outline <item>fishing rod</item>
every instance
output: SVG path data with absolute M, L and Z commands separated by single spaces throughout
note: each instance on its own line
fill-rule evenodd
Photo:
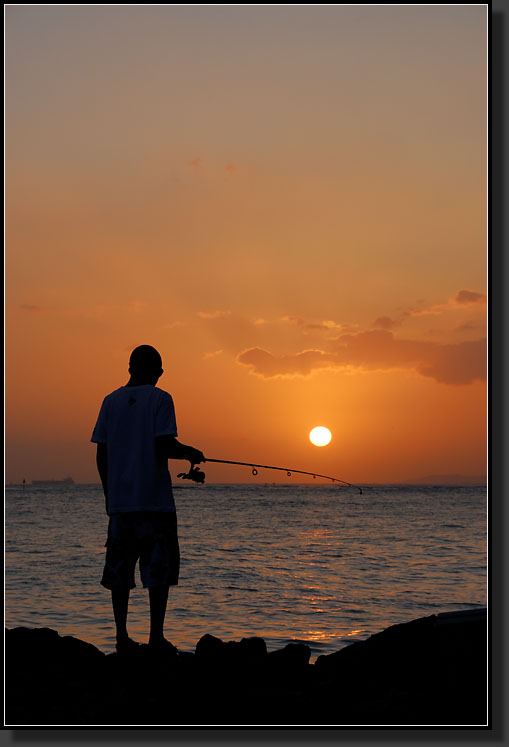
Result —
M 285 468 L 276 466 L 264 465 L 234 461 L 220 459 L 206 458 L 205 461 L 210 462 L 237 465 L 252 467 L 252 474 L 256 476 L 258 473 L 257 468 L 264 469 L 271 469 L 275 470 L 286 471 L 288 477 L 293 473 L 298 473 L 312 476 L 314 478 L 319 477 L 330 480 L 333 482 L 338 482 L 350 487 L 355 487 L 362 495 L 362 489 L 357 485 L 345 481 L 335 477 L 327 476 L 316 473 L 305 471 Z M 177 476 L 183 479 L 190 479 L 198 483 L 204 484 L 205 474 L 192 464 L 189 473 L 181 473 Z

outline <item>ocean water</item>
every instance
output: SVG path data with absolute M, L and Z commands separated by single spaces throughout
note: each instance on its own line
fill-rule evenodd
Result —
M 228 641 L 256 635 L 264 638 L 270 651 L 296 640 L 310 645 L 313 661 L 320 653 L 330 653 L 392 625 L 435 613 L 486 606 L 486 540 L 487 512 L 485 487 L 379 486 L 364 489 L 364 493 L 330 484 L 276 485 L 255 483 L 247 485 L 174 486 L 181 552 L 180 585 L 171 588 L 164 633 L 182 651 L 193 651 L 199 638 L 207 633 Z M 66 487 L 7 487 L 5 515 L 5 626 L 49 627 L 92 643 L 106 653 L 114 650 L 115 633 L 109 592 L 100 585 L 104 559 L 107 524 L 102 489 L 94 484 Z M 137 570 L 136 587 L 131 593 L 128 627 L 131 636 L 144 643 L 148 637 L 149 616 L 148 591 L 142 588 Z

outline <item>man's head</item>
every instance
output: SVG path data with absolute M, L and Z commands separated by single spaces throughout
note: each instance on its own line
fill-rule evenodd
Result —
M 147 384 L 152 380 L 156 381 L 163 373 L 161 356 L 155 348 L 149 345 L 141 345 L 134 349 L 130 355 L 129 364 L 129 371 L 132 379 L 141 380 L 147 380 Z

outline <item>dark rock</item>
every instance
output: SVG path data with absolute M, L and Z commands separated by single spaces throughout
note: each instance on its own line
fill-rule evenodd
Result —
M 215 658 L 219 656 L 224 652 L 226 645 L 222 640 L 209 634 L 205 634 L 198 642 L 195 649 L 195 654 L 200 657 L 205 658 Z
M 267 658 L 267 663 L 268 683 L 271 683 L 281 691 L 281 688 L 289 690 L 293 693 L 292 697 L 296 697 L 296 692 L 309 685 L 312 673 L 312 667 L 309 663 L 311 652 L 310 647 L 302 643 L 289 643 L 282 649 L 276 650 L 268 653 Z M 282 692 L 278 698 L 282 697 Z
M 241 639 L 239 647 L 239 651 L 243 658 L 256 659 L 263 659 L 267 654 L 267 648 L 265 640 L 260 637 L 250 637 Z
M 309 662 L 311 654 L 311 650 L 310 647 L 302 643 L 289 643 L 284 648 L 270 652 L 268 655 L 271 662 L 276 662 L 288 667 L 300 667 L 307 666 Z
M 17 660 L 30 660 L 41 664 L 51 659 L 58 641 L 60 637 L 57 631 L 47 628 L 34 629 L 22 627 L 9 630 L 7 629 L 5 635 L 7 658 L 11 657 Z
M 264 657 L 268 651 L 264 639 L 257 637 L 244 638 L 240 641 L 232 641 L 224 642 L 220 639 L 206 633 L 198 642 L 195 651 L 196 655 L 201 658 L 213 658 L 222 657 L 230 660 L 239 659 L 259 658 Z
M 90 643 L 69 636 L 61 637 L 56 631 L 46 628 L 39 629 L 17 628 L 6 632 L 6 683 L 7 687 L 6 716 L 17 725 L 42 724 L 66 724 L 81 723 L 100 708 L 103 691 L 105 655 Z
M 203 686 L 208 693 L 207 697 L 211 702 L 215 700 L 218 692 L 223 692 L 223 696 L 231 700 L 237 698 L 239 687 L 252 686 L 263 678 L 265 661 L 267 657 L 267 651 L 265 641 L 259 637 L 245 638 L 240 641 L 232 641 L 224 642 L 214 636 L 206 635 L 201 638 L 196 647 L 195 657 L 200 670 L 200 674 Z
M 91 644 L 80 639 L 69 636 L 61 637 L 57 645 L 59 649 L 59 655 L 62 661 L 65 661 L 66 665 L 77 668 L 81 671 L 93 671 L 104 664 L 105 654 Z
M 365 641 L 354 643 L 332 654 L 319 656 L 315 663 L 318 674 L 331 679 L 343 678 L 353 685 L 361 682 L 382 683 L 385 688 L 389 683 L 396 685 L 409 678 L 413 678 L 415 672 L 419 670 L 421 678 L 428 680 L 433 670 L 437 653 L 436 630 L 436 616 L 431 616 L 402 624 L 392 626 L 380 633 L 371 636 Z
M 61 637 L 57 631 L 48 628 L 34 629 L 20 627 L 6 631 L 6 666 L 13 665 L 19 671 L 30 672 L 35 671 L 44 672 L 48 678 L 52 678 L 79 672 L 80 676 L 97 674 L 103 665 L 105 657 L 104 653 L 88 642 L 69 636 Z
M 202 636 L 194 653 L 178 653 L 169 657 L 157 656 L 144 645 L 127 656 L 105 655 L 89 643 L 69 636 L 61 637 L 55 630 L 19 628 L 6 631 L 6 726 L 60 725 L 185 725 L 189 726 L 232 725 L 325 725 L 336 726 L 403 725 L 438 726 L 450 724 L 481 727 L 487 723 L 486 638 L 486 614 L 437 615 L 394 626 L 310 664 L 310 647 L 294 642 L 267 655 L 265 640 L 254 637 L 226 643 L 211 635 Z
M 486 612 L 474 616 L 457 614 L 448 627 L 442 615 L 432 616 L 393 626 L 361 642 L 355 643 L 331 655 L 319 657 L 315 664 L 316 678 L 331 708 L 334 700 L 342 700 L 350 711 L 357 710 L 365 723 L 377 722 L 450 724 L 485 724 L 487 719 L 486 704 L 487 687 L 486 670 Z M 361 709 L 360 703 L 368 704 Z
M 196 654 L 191 652 L 186 652 L 182 651 L 178 653 L 178 660 L 177 658 L 178 663 L 181 668 L 185 668 L 187 666 L 194 666 L 196 661 Z
M 6 629 L 5 634 L 11 648 L 14 646 L 36 648 L 41 650 L 48 645 L 53 645 L 60 636 L 58 632 L 47 627 L 39 628 L 18 627 L 13 629 Z

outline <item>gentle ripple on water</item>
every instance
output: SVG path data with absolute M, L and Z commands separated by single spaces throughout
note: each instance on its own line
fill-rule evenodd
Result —
M 179 586 L 171 590 L 165 633 L 182 650 L 191 650 L 205 632 L 229 640 L 258 634 L 264 638 L 270 651 L 294 640 L 307 642 L 315 655 L 331 652 L 391 625 L 438 612 L 486 605 L 486 493 L 485 488 L 389 486 L 366 489 L 361 496 L 335 486 L 206 485 L 175 488 L 182 559 Z M 114 631 L 109 594 L 100 584 L 107 524 L 100 486 L 75 486 L 68 488 L 6 488 L 6 578 L 5 609 L 7 626 L 47 626 L 89 641 L 108 653 L 114 649 Z M 133 636 L 145 641 L 148 630 L 148 599 L 137 578 L 138 588 L 131 593 L 129 628 Z

